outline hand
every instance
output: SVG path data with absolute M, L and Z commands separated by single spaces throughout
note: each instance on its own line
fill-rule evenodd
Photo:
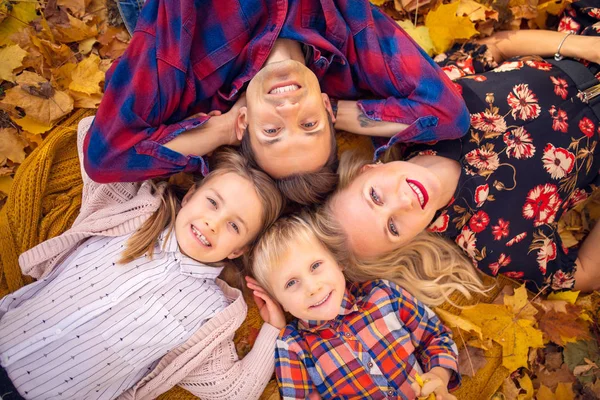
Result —
M 423 382 L 422 388 L 416 381 L 411 384 L 411 388 L 414 390 L 417 399 L 451 400 L 457 400 L 456 397 L 449 393 L 447 386 L 450 376 L 450 371 L 440 367 L 434 367 L 432 370 L 421 375 L 421 379 Z
M 600 37 L 594 36 L 587 36 L 571 35 L 566 38 L 562 48 L 560 53 L 568 57 L 583 59 L 600 64 Z
M 248 276 L 245 276 L 246 282 L 249 289 L 253 290 L 253 298 L 259 310 L 259 314 L 263 320 L 278 329 L 283 329 L 286 324 L 284 313 L 278 303 L 274 301 L 268 293 L 260 286 L 256 280 Z

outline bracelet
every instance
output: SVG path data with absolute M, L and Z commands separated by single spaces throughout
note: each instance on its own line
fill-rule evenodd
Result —
M 559 53 L 567 37 L 574 33 L 571 31 L 567 33 L 566 34 L 563 38 L 559 44 L 556 53 L 554 54 L 554 58 L 556 61 L 560 61 L 565 57 Z

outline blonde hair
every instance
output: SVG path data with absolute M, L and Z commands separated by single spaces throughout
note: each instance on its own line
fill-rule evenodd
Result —
M 281 213 L 284 207 L 284 199 L 272 180 L 266 173 L 251 167 L 247 160 L 236 151 L 230 148 L 223 148 L 216 153 L 213 162 L 216 166 L 206 177 L 195 182 L 196 189 L 211 180 L 228 173 L 233 173 L 247 179 L 253 184 L 262 206 L 262 227 L 257 237 L 261 235 L 277 218 Z M 172 234 L 182 191 L 176 187 L 162 182 L 154 185 L 155 189 L 163 191 L 162 201 L 160 206 L 150 218 L 127 240 L 126 247 L 119 261 L 121 263 L 127 263 L 146 254 L 150 259 L 153 255 L 155 243 L 162 232 L 167 229 L 167 235 Z M 250 245 L 255 241 L 251 240 Z
M 388 253 L 375 257 L 359 257 L 351 251 L 349 241 L 345 232 L 334 216 L 333 207 L 336 194 L 345 189 L 358 175 L 363 166 L 370 163 L 369 159 L 356 152 L 347 152 L 341 155 L 339 170 L 340 181 L 336 192 L 318 213 L 317 218 L 328 231 L 336 233 L 340 236 L 330 243 L 325 244 L 329 248 L 341 241 L 343 247 L 336 250 L 338 254 L 344 254 L 346 270 L 345 274 L 349 280 L 359 282 L 381 278 L 393 281 L 408 291 L 420 300 L 429 305 L 438 305 L 447 301 L 455 305 L 451 300 L 450 295 L 457 290 L 469 299 L 472 293 L 482 294 L 487 291 L 472 263 L 455 244 L 437 234 L 423 231 L 407 244 Z

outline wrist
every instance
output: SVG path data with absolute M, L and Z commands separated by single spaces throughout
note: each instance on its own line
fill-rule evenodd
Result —
M 448 386 L 448 384 L 452 375 L 452 371 L 446 368 L 437 366 L 431 369 L 429 372 L 435 375 L 440 378 L 443 382 L 445 386 Z

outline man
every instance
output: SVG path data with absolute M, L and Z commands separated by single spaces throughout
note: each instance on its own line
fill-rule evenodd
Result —
M 149 0 L 142 11 L 127 51 L 108 73 L 105 94 L 84 146 L 86 172 L 98 182 L 141 180 L 183 171 L 209 171 L 202 157 L 221 145 L 241 143 L 245 154 L 278 181 L 288 196 L 303 203 L 319 201 L 332 181 L 336 158 L 334 130 L 338 129 L 360 134 L 391 137 L 388 146 L 398 141 L 425 141 L 461 137 L 469 126 L 469 115 L 461 98 L 448 79 L 397 24 L 366 0 Z M 335 113 L 329 95 L 340 100 Z

